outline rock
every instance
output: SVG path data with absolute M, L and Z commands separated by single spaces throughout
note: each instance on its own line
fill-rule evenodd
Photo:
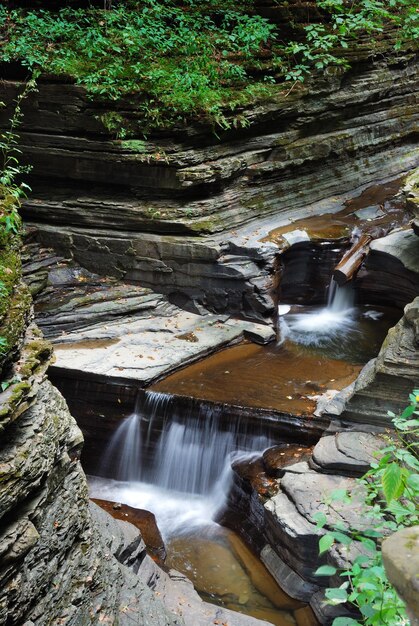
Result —
M 269 288 L 275 251 L 267 244 L 252 246 L 245 242 L 247 225 L 259 226 L 264 219 L 293 219 L 296 210 L 310 215 L 314 203 L 358 186 L 360 170 L 365 183 L 405 171 L 417 164 L 414 139 L 416 118 L 417 64 L 409 56 L 401 63 L 387 59 L 371 61 L 368 56 L 342 76 L 314 80 L 308 89 L 300 88 L 245 111 L 250 124 L 245 133 L 232 129 L 218 138 L 205 123 L 174 129 L 170 135 L 157 133 L 145 139 L 113 140 L 99 119 L 106 111 L 129 116 L 131 121 L 138 117 L 132 102 L 100 103 L 88 98 L 81 87 L 56 81 L 51 77 L 39 84 L 39 90 L 23 102 L 24 113 L 20 135 L 24 158 L 34 166 L 31 197 L 24 204 L 25 217 L 39 228 L 39 236 L 44 246 L 53 245 L 60 255 L 74 258 L 92 272 L 107 273 L 165 293 L 173 302 L 190 301 L 191 311 L 203 306 L 215 312 L 235 315 L 263 323 L 275 313 L 275 303 Z M 1 99 L 9 105 L 1 113 L 0 124 L 7 125 L 19 82 L 3 81 Z M 31 287 L 36 291 L 45 279 L 41 273 Z M 238 228 L 244 237 L 236 237 Z
M 389 581 L 393 584 L 402 599 L 406 604 L 412 626 L 417 626 L 419 623 L 419 580 L 418 576 L 419 568 L 419 529 L 417 527 L 403 528 L 384 540 L 382 546 L 382 555 L 383 561 Z
M 371 462 L 377 460 L 377 453 L 386 443 L 383 439 L 370 433 L 353 431 L 336 433 L 334 436 L 323 436 L 313 449 L 312 459 L 309 463 L 314 469 L 318 469 L 322 472 L 340 474 L 347 476 L 361 476 L 369 469 Z
M 284 472 L 284 468 L 296 463 L 310 459 L 312 448 L 310 447 L 303 447 L 297 444 L 280 444 L 280 445 L 269 448 L 263 453 L 263 463 L 268 475 L 277 478 L 282 476 Z
M 240 322 L 241 326 L 243 329 L 244 337 L 248 339 L 253 342 L 263 345 L 271 342 L 276 339 L 276 333 L 272 327 L 254 323 L 250 322 Z M 238 322 L 235 321 L 231 324 L 235 324 Z
M 122 317 L 118 320 L 85 328 L 56 338 L 55 351 L 56 361 L 53 367 L 54 375 L 65 375 L 66 371 L 76 373 L 81 372 L 98 380 L 120 382 L 144 385 L 189 363 L 201 358 L 222 347 L 242 338 L 243 332 L 239 321 L 236 325 L 226 325 L 219 316 L 209 314 L 202 316 L 187 312 L 171 307 L 170 312 L 157 308 L 154 316 Z
M 419 366 L 419 352 L 417 348 L 419 344 L 419 296 L 412 303 L 406 306 L 404 315 L 400 321 L 390 330 L 377 358 L 371 361 L 363 368 L 339 417 L 341 423 L 351 425 L 362 423 L 363 427 L 369 424 L 376 428 L 385 428 L 391 425 L 391 419 L 386 412 L 392 411 L 396 414 L 401 413 L 408 403 L 408 396 L 414 388 L 417 382 L 417 373 Z
M 410 208 L 413 214 L 414 218 L 412 224 L 413 232 L 417 235 L 419 235 L 419 168 L 411 173 L 407 178 L 403 189 L 406 199 L 408 207 Z
M 92 499 L 92 501 L 110 514 L 113 518 L 130 523 L 139 530 L 149 553 L 155 560 L 161 564 L 166 560 L 166 551 L 154 514 L 148 511 L 132 507 L 125 504 L 115 503 L 106 500 Z
M 417 237 L 412 229 L 396 231 L 371 243 L 370 252 L 366 259 L 364 267 L 358 274 L 356 284 L 361 301 L 371 304 L 380 304 L 396 306 L 402 308 L 412 301 L 419 293 L 419 248 L 417 244 Z
M 406 269 L 418 275 L 419 275 L 419 250 L 415 235 L 411 229 L 407 230 L 400 230 L 392 233 L 383 238 L 376 240 L 371 243 L 371 250 L 394 257 L 399 260 Z
M 278 483 L 270 477 L 266 475 L 265 466 L 261 458 L 256 459 L 248 459 L 235 461 L 232 465 L 232 469 L 239 477 L 243 481 L 249 484 L 251 489 L 255 491 L 262 499 L 273 496 L 278 490 Z

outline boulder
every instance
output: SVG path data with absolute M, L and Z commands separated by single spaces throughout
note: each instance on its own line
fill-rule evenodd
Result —
M 406 603 L 408 614 L 411 622 L 411 626 L 417 626 L 419 623 L 419 580 L 418 576 L 419 570 L 419 528 L 416 526 L 408 528 L 403 528 L 384 540 L 382 546 L 382 557 L 389 581 L 393 584 L 404 602 Z
M 335 434 L 334 436 L 329 435 L 322 437 L 313 450 L 312 457 L 309 462 L 311 467 L 325 473 L 330 473 L 348 476 L 362 476 L 369 468 L 372 461 L 377 461 L 377 451 L 387 443 L 382 438 L 371 433 L 355 431 L 346 432 L 344 431 Z

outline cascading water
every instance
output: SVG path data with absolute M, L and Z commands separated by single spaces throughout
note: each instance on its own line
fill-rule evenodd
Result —
M 91 492 L 94 497 L 120 501 L 135 507 L 148 509 L 155 513 L 160 528 L 165 538 L 180 532 L 189 532 L 192 526 L 211 525 L 213 516 L 223 503 L 227 492 L 231 472 L 230 468 L 232 460 L 264 449 L 272 444 L 268 434 L 249 432 L 238 424 L 222 424 L 222 408 L 201 405 L 195 414 L 180 416 L 173 408 L 172 395 L 147 391 L 144 397 L 139 397 L 134 413 L 124 420 L 115 433 L 104 456 L 100 473 L 114 476 L 116 480 L 91 479 Z
M 290 313 L 280 317 L 280 332 L 281 340 L 288 339 L 296 343 L 311 346 L 319 346 L 327 344 L 348 335 L 353 339 L 353 334 L 358 332 L 356 320 L 357 316 L 357 310 L 354 306 L 354 291 L 351 284 L 340 286 L 332 278 L 328 290 L 328 299 L 327 306 L 322 308 L 312 307 L 302 313 Z

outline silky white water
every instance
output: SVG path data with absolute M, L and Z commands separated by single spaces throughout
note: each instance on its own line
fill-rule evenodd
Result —
M 354 339 L 353 335 L 358 332 L 357 323 L 357 310 L 354 305 L 354 292 L 351 284 L 338 286 L 332 277 L 328 292 L 328 302 L 326 307 L 312 307 L 302 313 L 289 313 L 279 317 L 280 340 L 288 339 L 296 343 L 311 346 L 323 345 L 349 335 Z
M 104 455 L 101 474 L 114 475 L 115 479 L 92 477 L 89 482 L 92 497 L 121 502 L 134 507 L 152 511 L 164 538 L 189 532 L 194 528 L 211 526 L 214 515 L 223 506 L 231 476 L 231 464 L 233 460 L 263 450 L 272 444 L 268 435 L 248 432 L 237 424 L 221 425 L 222 410 L 200 406 L 197 415 L 180 416 L 173 410 L 172 397 L 168 394 L 147 392 L 144 399 L 138 403 L 133 414 L 123 420 L 113 437 Z M 152 459 L 145 458 L 145 449 L 151 443 L 153 451 Z M 151 441 L 155 434 L 161 427 L 161 431 L 156 440 Z

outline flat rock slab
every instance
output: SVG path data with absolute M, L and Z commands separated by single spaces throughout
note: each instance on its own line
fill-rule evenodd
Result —
M 362 498 L 353 498 L 350 504 L 340 501 L 326 503 L 331 495 L 335 490 L 345 490 L 350 494 L 360 493 L 360 488 L 356 483 L 355 479 L 336 475 L 322 474 L 312 470 L 305 461 L 292 466 L 285 473 L 280 483 L 281 490 L 286 494 L 295 507 L 299 514 L 311 524 L 316 524 L 315 516 L 320 510 L 324 512 L 328 520 L 328 524 L 332 525 L 338 521 L 352 527 L 358 524 L 363 515 Z
M 340 432 L 333 436 L 328 436 L 322 437 L 313 450 L 312 460 L 309 464 L 316 469 L 320 469 L 323 472 L 336 472 L 340 474 L 352 476 L 361 476 L 368 470 L 370 465 L 376 458 L 376 453 L 385 443 L 382 438 L 371 433 L 350 431 L 352 432 Z
M 263 345 L 271 342 L 276 339 L 276 334 L 272 326 L 268 325 L 264 325 L 251 322 L 243 321 L 237 322 L 237 320 L 230 320 L 226 323 L 230 325 L 236 325 L 238 322 L 242 326 L 245 338 L 250 340 L 255 343 Z
M 215 350 L 243 337 L 243 325 L 238 321 L 233 324 L 225 324 L 226 319 L 220 316 L 210 314 L 202 316 L 177 309 L 168 317 L 157 316 L 144 319 L 125 319 L 67 334 L 64 342 L 55 345 L 56 360 L 54 370 L 77 370 L 87 374 L 110 378 L 132 380 L 142 384 L 147 384 L 168 373 L 207 355 Z

